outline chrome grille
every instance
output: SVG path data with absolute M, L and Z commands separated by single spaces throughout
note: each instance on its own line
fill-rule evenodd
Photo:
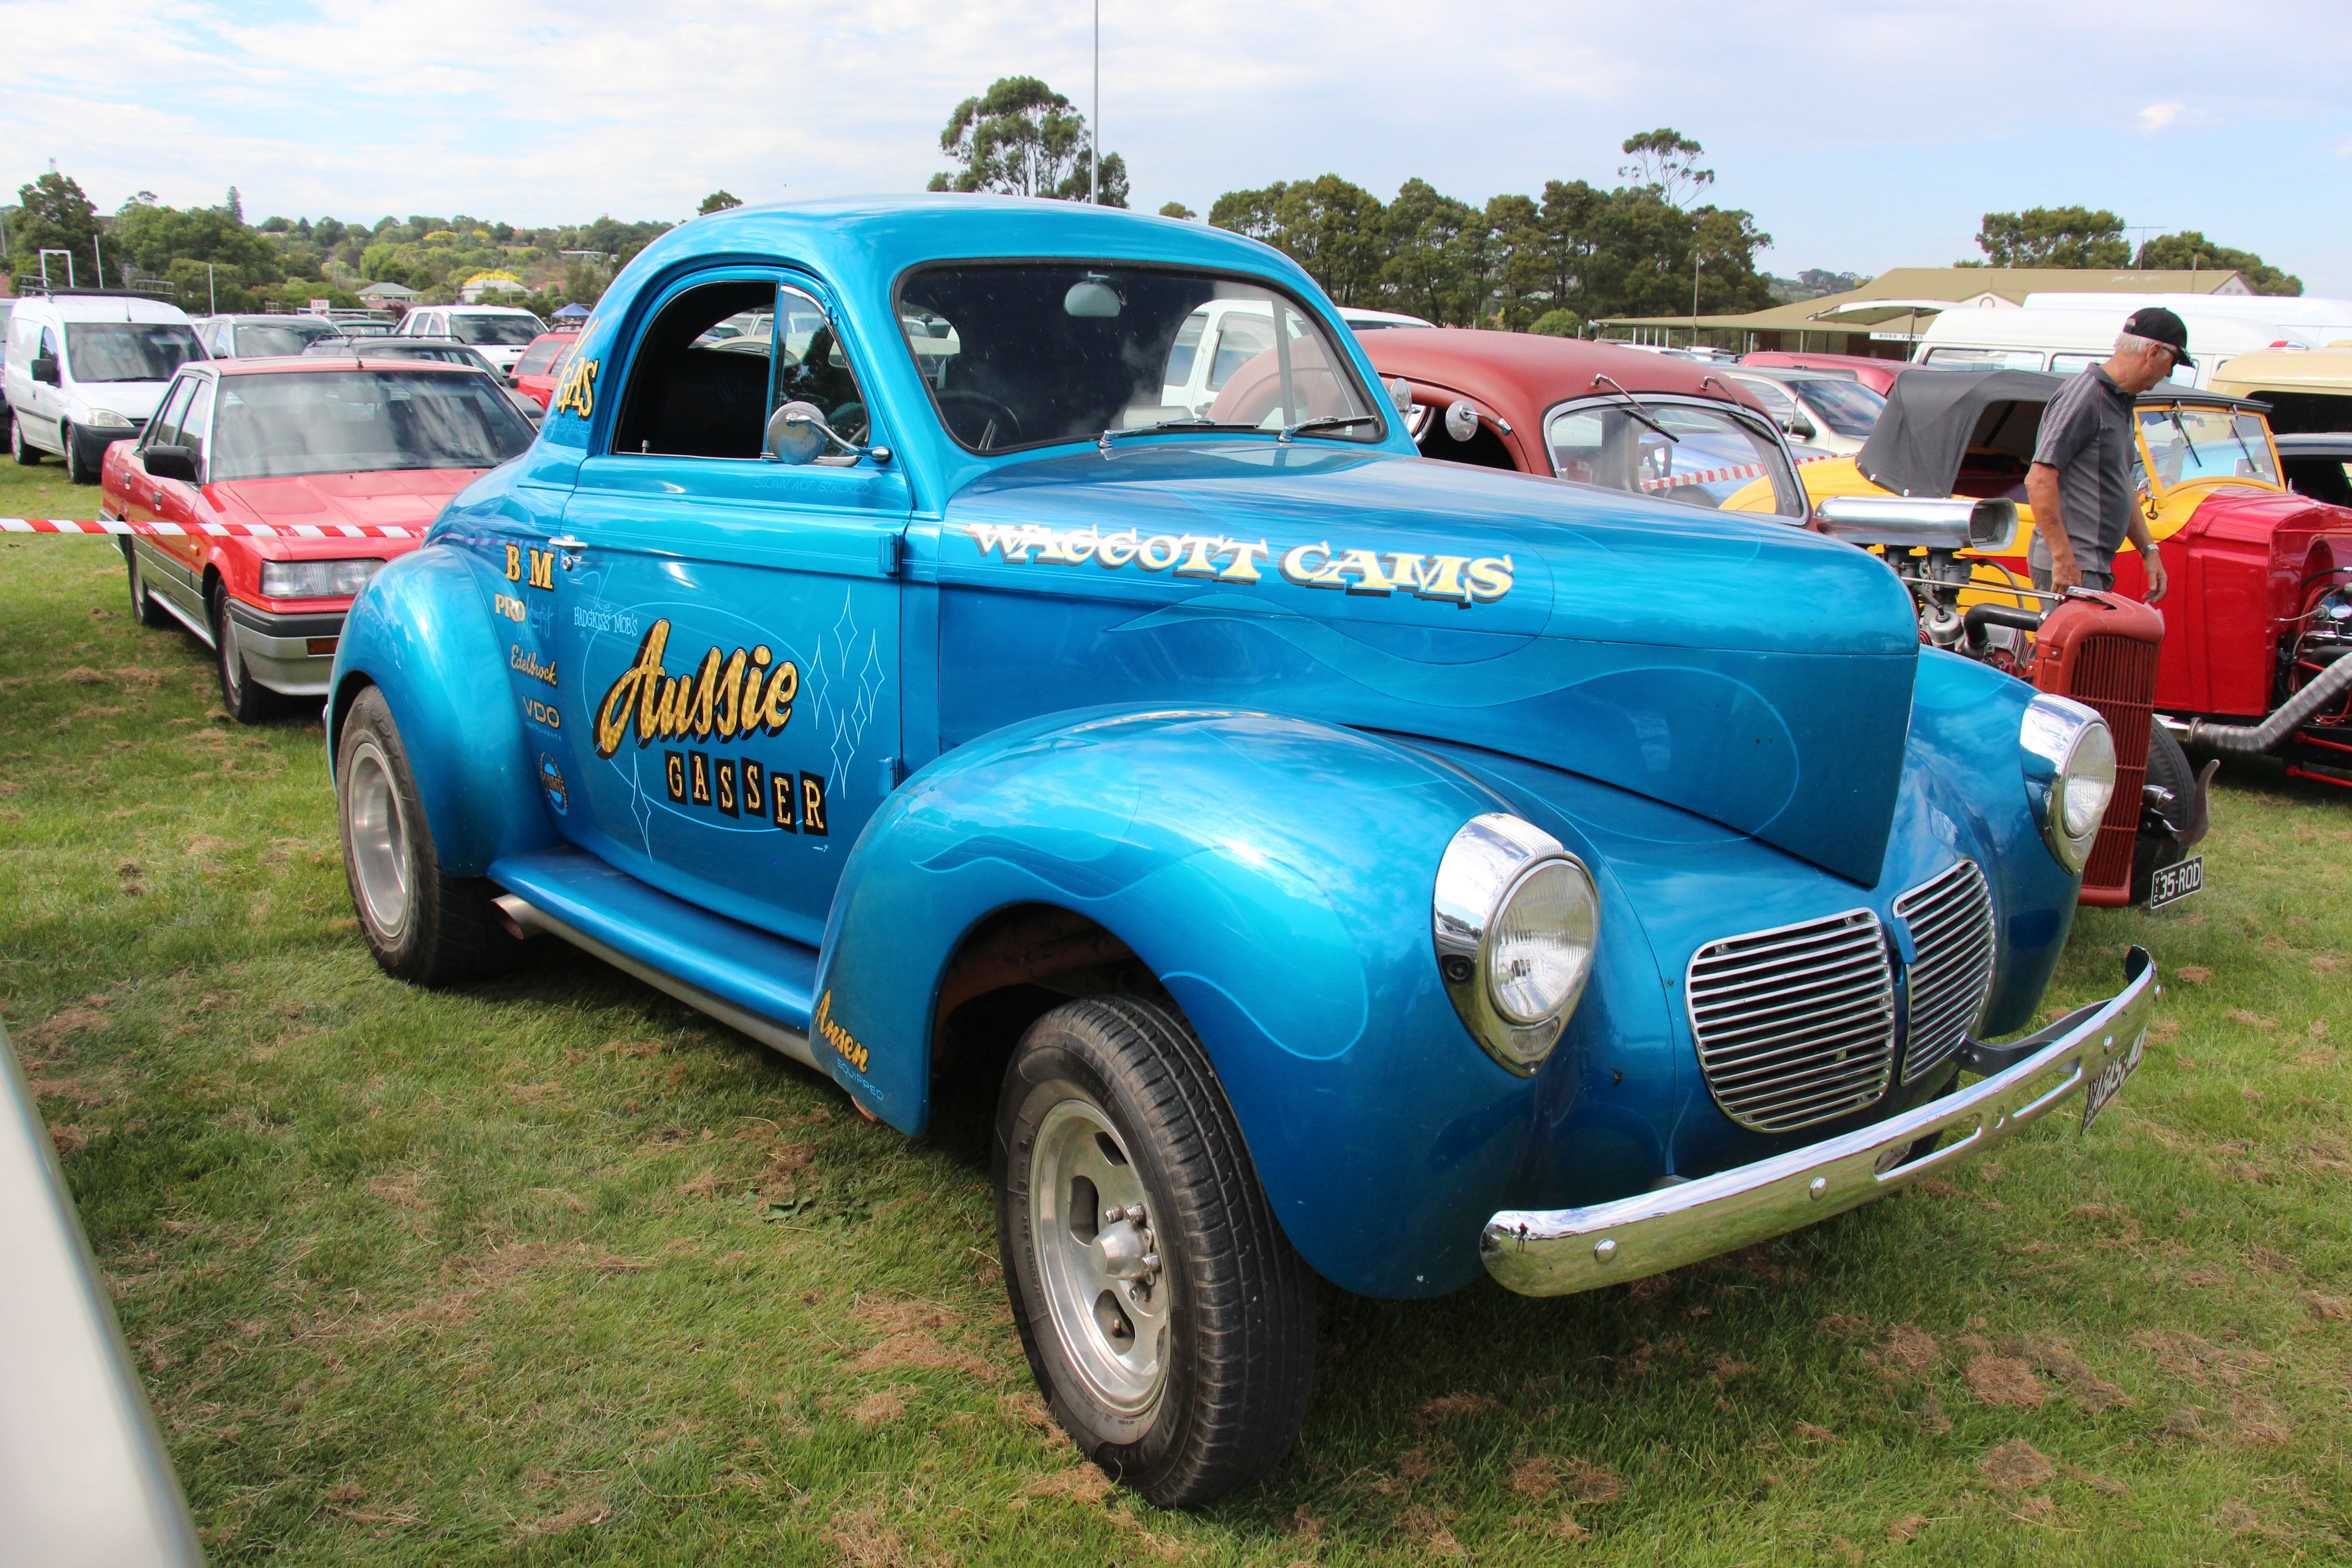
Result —
M 1717 1101 L 1737 1123 L 1760 1131 L 1782 1131 L 1832 1119 L 1874 1102 L 1888 1088 L 1893 1066 L 1895 1011 L 1890 967 L 1880 921 L 1870 910 L 1859 910 L 1808 922 L 1724 939 L 1699 949 L 1686 973 L 1685 1002 L 1703 1070 Z
M 1908 1016 L 1902 1079 L 1907 1083 L 1947 1060 L 1978 1021 L 1993 971 L 1995 953 L 1995 915 L 1986 880 L 1974 861 L 1964 860 L 1901 896 L 1893 904 L 1894 912 L 1906 922 L 1918 955 L 1908 972 Z

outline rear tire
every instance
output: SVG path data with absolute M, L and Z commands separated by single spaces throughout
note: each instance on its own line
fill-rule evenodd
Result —
M 26 441 L 23 420 L 11 415 L 9 437 L 11 454 L 16 463 L 21 466 L 31 467 L 38 464 L 43 455 L 39 449 Z
M 1013 1312 L 1040 1391 L 1086 1457 L 1153 1503 L 1172 1508 L 1207 1503 L 1263 1479 L 1295 1444 L 1308 1403 L 1314 1348 L 1313 1276 L 1278 1226 L 1209 1059 L 1186 1021 L 1163 1003 L 1127 994 L 1068 1002 L 1039 1018 L 1017 1047 L 1000 1096 L 993 1158 L 1000 1247 Z
M 497 889 L 485 879 L 454 878 L 443 873 L 401 739 L 381 690 L 371 687 L 359 696 L 344 721 L 335 765 L 339 828 L 347 880 L 362 931 L 377 963 L 389 975 L 426 987 L 437 987 L 501 973 L 519 959 L 522 943 L 507 931 L 492 901 Z
M 2176 830 L 2189 831 L 2195 806 L 2198 775 L 2177 738 L 2159 721 L 2152 725 L 2144 783 L 2171 791 L 2174 804 L 2160 814 Z M 2133 905 L 2144 905 L 2151 894 L 2154 873 L 2185 859 L 2189 851 L 2172 835 L 2147 829 L 2151 814 L 2143 809 L 2141 829 L 2135 845 L 2130 895 Z
M 124 538 L 123 542 L 128 584 L 133 619 L 140 626 L 152 629 L 160 629 L 174 624 L 172 617 L 154 599 L 144 585 L 142 570 L 137 559 L 135 539 Z
M 227 609 L 228 598 L 226 588 L 215 584 L 209 599 L 209 621 L 215 642 L 216 675 L 226 712 L 239 724 L 259 724 L 278 715 L 285 708 L 285 698 L 255 681 L 236 643 L 233 624 Z

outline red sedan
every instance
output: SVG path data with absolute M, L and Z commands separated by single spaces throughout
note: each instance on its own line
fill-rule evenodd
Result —
M 1910 362 L 1837 353 L 1769 351 L 1759 351 L 1744 354 L 1738 362 L 1745 366 L 1816 370 L 1854 380 L 1886 396 L 1895 380 L 1916 368 Z
M 516 366 L 509 384 L 535 402 L 543 412 L 548 409 L 567 360 L 568 351 L 579 335 L 572 331 L 543 333 L 531 340 Z
M 294 700 L 325 694 L 343 620 L 354 595 L 383 561 L 415 547 L 448 499 L 482 472 L 522 453 L 534 433 L 495 380 L 478 369 L 430 363 L 303 358 L 194 362 L 182 367 L 140 440 L 114 443 L 102 462 L 102 514 L 112 520 L 174 523 L 185 533 L 123 538 L 133 615 L 147 626 L 183 623 L 215 649 L 224 705 L 239 722 L 257 722 Z M 208 536 L 204 523 L 267 524 L 281 530 L 359 523 L 415 528 L 419 538 Z

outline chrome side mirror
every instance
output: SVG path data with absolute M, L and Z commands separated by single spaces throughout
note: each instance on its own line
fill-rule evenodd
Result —
M 1396 412 L 1401 415 L 1410 415 L 1413 405 L 1411 383 L 1402 376 L 1388 378 L 1383 384 Z
M 878 464 L 888 463 L 892 455 L 888 447 L 861 446 L 830 427 L 816 406 L 803 400 L 783 404 L 770 416 L 763 439 L 763 458 L 798 467 L 815 461 L 831 445 L 859 458 L 870 457 Z
M 1474 437 L 1477 430 L 1478 416 L 1475 406 L 1467 399 L 1456 399 L 1445 408 L 1443 425 L 1447 435 L 1456 443 L 1467 443 Z

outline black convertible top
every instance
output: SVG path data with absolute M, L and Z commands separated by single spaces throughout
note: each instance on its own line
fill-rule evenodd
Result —
M 1973 447 L 1992 449 L 2031 461 L 2042 410 L 2068 378 L 2040 372 L 2011 371 L 1975 372 L 1923 370 L 1898 377 L 1888 393 L 1885 407 L 1855 458 L 1859 471 L 1874 484 L 1900 496 L 1951 497 L 1965 454 Z
M 1965 455 L 1972 449 L 2000 453 L 2031 463 L 2043 408 L 2071 377 L 2027 371 L 1922 371 L 1898 377 L 1888 394 L 1886 406 L 1855 458 L 1859 471 L 1874 484 L 1899 495 L 1939 498 L 1952 496 Z M 2265 413 L 2271 405 L 2167 382 L 2137 398 L 2140 407 L 2189 402 Z

